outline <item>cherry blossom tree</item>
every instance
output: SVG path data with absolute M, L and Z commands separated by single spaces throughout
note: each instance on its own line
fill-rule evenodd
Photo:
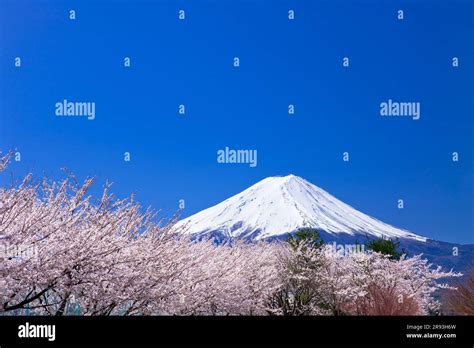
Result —
M 150 210 L 144 211 L 133 199 L 117 200 L 109 193 L 110 185 L 106 185 L 102 196 L 96 203 L 87 193 L 94 180 L 88 179 L 80 186 L 72 177 L 59 182 L 44 181 L 33 185 L 30 174 L 19 186 L 0 190 L 0 227 L 1 243 L 4 248 L 0 265 L 0 312 L 24 313 L 24 309 L 36 314 L 63 315 L 78 307 L 82 315 L 139 314 L 262 314 L 265 310 L 265 300 L 277 285 L 275 247 L 264 243 L 256 244 L 216 245 L 211 241 L 194 242 L 169 231 L 171 226 L 156 223 L 156 213 Z
M 273 296 L 269 306 L 274 314 L 294 315 L 424 315 L 438 311 L 440 303 L 433 296 L 438 289 L 453 289 L 446 283 L 439 282 L 444 278 L 457 277 L 462 274 L 444 270 L 431 264 L 420 255 L 409 258 L 403 256 L 397 260 L 392 260 L 389 256 L 374 252 L 355 252 L 348 255 L 334 250 L 330 245 L 312 249 L 307 243 L 301 243 L 295 248 L 287 248 L 282 257 L 284 265 L 281 269 L 282 284 L 279 291 Z
M 72 175 L 60 181 L 43 180 L 35 183 L 30 174 L 21 183 L 0 190 L 0 314 L 73 315 L 332 315 L 346 314 L 365 315 L 426 314 L 437 310 L 439 305 L 432 296 L 440 288 L 447 288 L 446 284 L 439 283 L 440 279 L 459 275 L 433 266 L 420 256 L 395 260 L 374 252 L 343 255 L 324 247 L 300 243 L 294 244 L 271 242 L 246 243 L 242 242 L 216 244 L 211 240 L 195 241 L 171 229 L 175 220 L 166 223 L 158 219 L 157 212 L 141 207 L 133 197 L 119 201 L 110 193 L 110 185 L 106 184 L 98 200 L 88 193 L 94 179 L 86 179 L 81 185 Z M 0 157 L 0 172 L 5 169 L 10 155 Z

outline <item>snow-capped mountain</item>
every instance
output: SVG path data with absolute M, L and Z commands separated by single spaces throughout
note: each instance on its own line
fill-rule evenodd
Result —
M 178 222 L 174 228 L 196 236 L 202 236 L 207 234 L 218 235 L 224 238 L 241 238 L 257 240 L 282 236 L 295 231 L 303 227 L 309 227 L 324 231 L 326 235 L 353 237 L 360 236 L 398 238 L 410 239 L 414 241 L 425 242 L 426 238 L 402 229 L 391 226 L 354 209 L 322 189 L 295 175 L 268 177 L 239 193 L 216 205 L 202 211 Z

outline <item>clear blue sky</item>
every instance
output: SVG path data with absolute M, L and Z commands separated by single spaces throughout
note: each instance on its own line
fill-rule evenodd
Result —
M 219 202 L 268 176 L 292 173 L 303 177 L 359 210 L 394 225 L 438 240 L 474 243 L 473 168 L 473 1 L 241 1 L 14 1 L 0 0 L 0 150 L 14 149 L 21 152 L 22 161 L 9 167 L 16 179 L 30 171 L 39 176 L 61 177 L 60 168 L 67 167 L 81 178 L 93 174 L 101 185 L 107 178 L 114 182 L 114 191 L 120 198 L 135 192 L 141 204 L 159 208 L 166 217 L 178 208 L 178 199 L 186 199 L 185 216 Z M 417 122 L 409 118 L 386 118 L 379 116 L 379 103 L 388 100 L 421 102 L 421 118 Z M 55 117 L 55 103 L 63 100 L 96 102 L 96 119 Z M 227 146 L 236 149 L 258 149 L 258 164 L 255 169 L 243 164 L 217 164 L 216 151 Z M 297 11 L 294 22 L 287 19 L 288 8 Z M 179 8 L 186 10 L 186 21 L 177 20 Z M 123 68 L 123 57 L 131 56 L 131 68 Z M 186 104 L 186 116 L 178 115 L 178 104 Z M 451 162 L 452 151 L 460 152 L 460 162 Z M 342 68 L 342 57 L 350 57 L 350 68 Z M 287 115 L 288 104 L 295 104 L 296 115 Z M 132 162 L 123 161 L 123 152 L 131 151 Z M 76 21 L 68 20 L 68 10 L 76 10 Z M 14 57 L 22 57 L 22 68 L 14 67 Z M 350 163 L 342 162 L 342 152 L 350 152 Z M 404 9 L 405 20 L 397 20 L 397 9 Z M 241 59 L 240 69 L 232 66 L 235 55 Z M 459 57 L 460 67 L 451 66 L 452 56 Z M 398 198 L 404 199 L 405 209 L 397 209 Z M 6 183 L 10 176 L 2 175 L 1 182 Z

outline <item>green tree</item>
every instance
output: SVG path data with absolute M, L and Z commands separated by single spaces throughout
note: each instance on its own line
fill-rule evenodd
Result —
M 296 232 L 288 237 L 287 242 L 295 249 L 303 242 L 313 248 L 319 248 L 325 244 L 321 237 L 319 231 L 313 228 L 301 228 Z
M 403 254 L 407 254 L 404 249 L 399 250 L 400 246 L 400 242 L 399 239 L 391 239 L 382 237 L 380 238 L 368 241 L 366 245 L 368 249 L 385 255 L 389 255 L 391 259 L 399 259 Z

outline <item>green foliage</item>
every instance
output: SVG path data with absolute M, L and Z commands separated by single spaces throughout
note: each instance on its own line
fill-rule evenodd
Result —
M 407 252 L 403 249 L 399 252 L 400 242 L 398 239 L 393 240 L 386 238 L 379 238 L 374 240 L 371 240 L 366 244 L 368 249 L 385 255 L 389 255 L 391 259 L 398 260 L 404 254 Z
M 287 242 L 291 245 L 293 249 L 296 249 L 302 242 L 314 248 L 320 248 L 324 243 L 320 236 L 319 232 L 315 229 L 311 228 L 301 228 L 295 233 L 288 237 Z

